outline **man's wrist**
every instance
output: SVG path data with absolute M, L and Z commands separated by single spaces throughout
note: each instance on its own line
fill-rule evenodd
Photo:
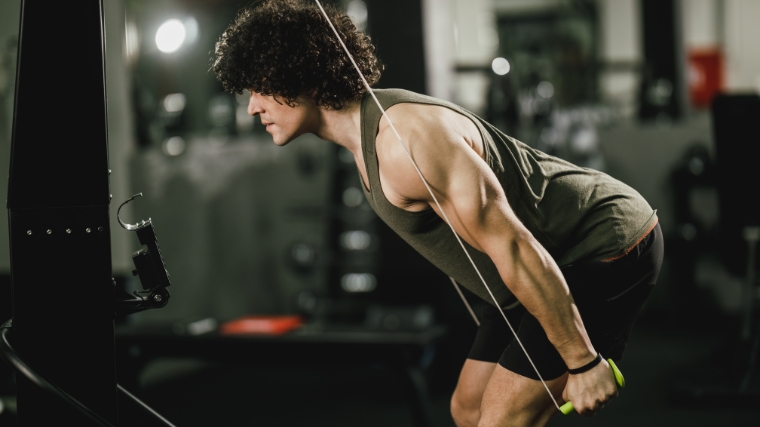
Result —
M 567 342 L 560 348 L 558 350 L 567 367 L 570 368 L 575 368 L 583 366 L 595 359 L 598 353 L 587 340 L 580 339 L 580 340 L 573 342 Z
M 568 365 L 568 374 L 575 375 L 580 374 L 592 369 L 602 361 L 602 357 L 601 353 L 597 353 L 596 357 L 590 362 L 582 366 L 574 367 Z

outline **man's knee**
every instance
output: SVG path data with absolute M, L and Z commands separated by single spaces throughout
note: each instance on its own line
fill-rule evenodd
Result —
M 556 408 L 552 399 L 541 382 L 518 374 L 502 367 L 497 366 L 483 395 L 479 422 L 477 427 L 538 427 L 546 425 L 549 420 L 556 412 Z M 558 378 L 546 381 L 546 385 L 555 397 L 561 396 L 568 376 L 564 375 Z
M 477 427 L 480 416 L 481 395 L 475 396 L 469 395 L 457 389 L 452 396 L 450 404 L 450 409 L 452 417 L 457 427 Z
M 480 416 L 480 410 L 483 394 L 496 365 L 495 363 L 475 360 L 471 359 L 467 359 L 463 366 L 457 386 L 452 396 L 450 409 L 453 419 L 458 427 L 476 427 Z

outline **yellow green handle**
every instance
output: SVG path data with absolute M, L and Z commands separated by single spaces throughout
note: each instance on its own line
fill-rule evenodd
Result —
M 614 375 L 617 384 L 619 388 L 625 388 L 625 380 L 622 374 L 612 359 L 607 359 L 607 360 Z M 568 401 L 560 407 L 560 411 L 565 415 L 571 414 L 575 409 L 572 402 Z

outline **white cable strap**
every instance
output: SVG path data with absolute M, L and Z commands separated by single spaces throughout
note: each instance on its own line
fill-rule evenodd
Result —
M 382 113 L 403 149 L 432 198 L 442 217 L 452 231 L 455 237 L 495 304 L 507 324 L 515 339 L 520 346 L 540 380 L 558 410 L 560 407 L 538 370 L 505 314 L 503 310 L 474 262 L 471 256 L 441 206 L 437 198 L 430 187 L 394 126 L 379 102 L 348 49 L 319 1 L 315 0 L 324 17 L 358 73 L 366 89 L 371 96 Z
M 449 278 L 453 285 L 466 307 L 473 319 L 477 326 L 480 326 L 480 322 L 461 290 L 460 287 L 455 280 L 451 276 Z

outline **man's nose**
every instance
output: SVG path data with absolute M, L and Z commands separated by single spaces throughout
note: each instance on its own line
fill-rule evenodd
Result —
M 259 103 L 257 101 L 254 96 L 251 96 L 249 101 L 248 108 L 248 114 L 252 116 L 255 116 L 261 113 L 261 107 Z

